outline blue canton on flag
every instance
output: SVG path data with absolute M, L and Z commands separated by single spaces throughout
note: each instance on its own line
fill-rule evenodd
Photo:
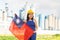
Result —
M 17 26 L 18 27 L 20 28 L 24 23 L 22 19 L 20 19 L 15 13 L 15 16 L 13 20 L 14 22 Z

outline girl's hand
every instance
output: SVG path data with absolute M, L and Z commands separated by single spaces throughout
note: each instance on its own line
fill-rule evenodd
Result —
M 36 31 L 33 32 L 36 33 Z

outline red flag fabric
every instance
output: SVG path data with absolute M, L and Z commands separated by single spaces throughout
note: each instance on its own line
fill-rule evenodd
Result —
M 16 35 L 14 36 L 16 37 L 20 40 L 27 40 L 33 35 L 33 31 L 26 23 L 22 23 L 24 24 L 19 26 L 22 26 L 19 28 L 17 24 L 16 26 L 16 22 L 15 24 L 14 19 L 11 23 L 9 30 L 13 33 L 12 34 Z

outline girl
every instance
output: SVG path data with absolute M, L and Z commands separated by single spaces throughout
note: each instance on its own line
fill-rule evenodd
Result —
M 28 39 L 31 40 L 36 40 L 36 31 L 38 28 L 36 20 L 35 21 L 33 14 L 34 16 L 34 12 L 30 9 L 31 10 L 28 10 L 27 16 L 27 20 L 23 22 L 26 22 L 29 26 L 31 28 L 34 30 L 34 34 Z

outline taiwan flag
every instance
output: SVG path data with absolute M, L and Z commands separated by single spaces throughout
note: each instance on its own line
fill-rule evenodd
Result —
M 22 19 L 20 19 L 15 13 L 15 16 L 12 21 L 9 29 L 16 38 L 18 38 L 18 40 L 27 40 L 32 36 L 34 31 L 33 32 L 33 28 L 32 30 L 26 23 L 24 23 Z

